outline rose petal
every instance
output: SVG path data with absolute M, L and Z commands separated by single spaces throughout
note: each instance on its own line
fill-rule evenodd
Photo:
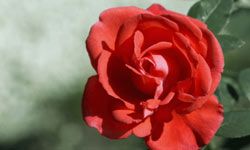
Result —
M 201 21 L 199 20 L 188 16 L 191 21 L 197 26 L 200 28 L 202 28 L 207 29 L 207 25 Z
M 148 8 L 147 9 L 147 10 L 157 15 L 171 14 L 179 15 L 183 16 L 183 14 L 169 10 L 166 10 L 162 5 L 158 4 L 153 4 Z M 207 28 L 207 25 L 199 20 L 188 16 L 185 17 L 187 17 L 197 26 L 201 28 Z
M 195 75 L 195 80 L 194 78 L 195 83 L 194 94 L 196 96 L 203 96 L 208 94 L 211 87 L 212 82 L 211 71 L 208 65 L 204 59 L 200 54 L 198 57 L 198 63 Z
M 134 56 L 135 54 L 136 58 L 140 58 L 139 57 L 141 53 L 141 48 L 143 44 L 144 39 L 143 34 L 142 32 L 138 31 L 136 31 L 134 37 Z
M 154 68 L 151 68 L 150 73 L 154 76 L 155 76 L 159 77 L 164 78 L 168 75 L 169 71 L 169 67 L 167 62 L 165 58 L 161 55 L 157 55 L 155 54 L 151 56 L 153 57 L 152 58 L 154 62 L 155 66 Z
M 135 112 L 134 110 L 124 109 L 116 109 L 118 110 L 113 110 L 112 113 L 113 116 L 117 121 L 122 122 L 126 124 L 131 124 L 139 121 L 141 120 L 137 120 L 131 117 L 130 114 L 135 113 Z
M 98 64 L 103 64 L 101 65 L 99 65 L 97 69 L 99 70 L 97 70 L 98 72 L 100 84 L 101 82 L 104 88 L 107 92 L 110 95 L 116 98 L 119 98 L 119 96 L 115 93 L 113 89 L 109 83 L 108 69 L 108 65 L 111 55 L 111 53 L 109 52 L 103 51 L 98 61 L 100 63 Z
M 146 15 L 144 16 L 145 20 L 141 21 L 141 22 L 138 26 L 139 29 L 143 32 L 144 36 L 144 42 L 143 49 L 145 49 L 151 46 L 160 42 L 170 42 L 172 41 L 172 37 L 174 32 L 179 31 L 179 29 L 178 25 L 174 22 L 166 18 L 158 16 L 152 16 Z
M 129 71 L 130 71 L 125 65 L 121 59 L 116 55 L 111 53 L 107 51 L 103 51 L 98 61 L 99 64 L 98 69 L 99 80 L 103 87 L 109 95 L 115 98 L 117 98 L 117 100 L 121 101 L 125 104 L 127 108 L 134 109 L 135 105 L 139 104 L 139 100 L 143 99 L 147 96 L 146 95 L 139 91 L 135 86 L 131 77 L 130 76 Z
M 180 104 L 180 110 L 186 112 L 184 113 L 191 112 L 196 109 L 201 107 L 207 100 L 207 96 L 213 94 L 209 92 L 212 84 L 212 79 L 211 72 L 209 67 L 201 55 L 198 55 L 198 63 L 197 67 L 195 71 L 195 74 L 192 80 L 186 80 L 179 82 L 177 87 L 178 89 L 179 94 L 178 95 L 178 100 L 179 100 L 186 103 Z
M 215 37 L 212 32 L 208 30 L 202 29 L 204 35 L 207 40 L 208 51 L 207 52 L 207 56 L 205 59 L 209 66 L 211 71 L 213 81 L 211 87 L 211 93 L 215 93 L 214 92 L 220 81 L 221 77 L 221 73 L 223 72 L 224 64 L 224 59 L 222 50 L 220 45 L 218 41 Z
M 144 93 L 148 95 L 154 95 L 157 88 L 160 83 L 160 80 L 158 78 L 145 74 L 141 74 L 143 73 L 139 72 L 134 68 L 128 65 L 126 65 L 126 66 L 130 72 L 130 76 L 133 81 L 135 87 L 137 87 L 137 89 Z
M 203 35 L 202 29 L 208 30 L 205 24 L 197 20 L 187 16 L 168 10 L 168 13 L 165 15 L 164 16 L 173 21 L 177 22 L 180 28 L 180 32 L 188 38 L 190 42 L 191 47 L 200 54 L 204 57 L 206 57 L 207 51 L 207 46 L 202 43 L 205 42 Z
M 190 20 L 188 16 L 187 18 L 187 16 L 175 13 L 172 13 L 170 10 L 168 13 L 163 16 L 167 17 L 169 19 L 175 21 L 173 22 L 177 22 L 182 31 L 182 32 L 189 31 L 187 32 L 193 35 L 199 40 L 201 40 L 202 36 L 202 32 L 199 27 L 198 27 L 191 21 Z
M 169 70 L 167 75 L 163 84 L 163 93 L 165 97 L 168 92 L 169 92 L 175 87 L 177 82 L 180 81 L 184 80 L 190 77 L 191 75 L 193 70 L 190 68 L 192 68 L 192 64 L 185 55 L 185 54 L 175 48 L 173 49 L 171 49 L 158 53 L 165 57 Z
M 174 44 L 183 55 L 185 55 L 186 58 L 190 64 L 190 66 L 197 65 L 198 59 L 198 54 L 192 49 L 191 44 L 189 39 L 181 33 L 180 32 L 176 32 L 173 38 L 173 42 Z
M 103 45 L 105 42 L 105 47 L 108 47 L 113 50 L 115 49 L 115 41 L 118 31 L 120 27 L 124 22 L 124 20 L 142 13 L 147 13 L 147 11 L 146 10 L 135 7 L 129 6 L 131 7 L 120 7 L 112 8 L 108 9 L 101 13 L 100 17 L 98 22 L 92 26 L 88 37 L 86 41 L 86 44 L 89 55 L 93 66 L 94 66 L 95 69 L 97 65 L 97 60 L 100 54 L 104 49 L 103 50 Z
M 157 43 L 149 47 L 141 53 L 141 57 L 148 53 L 152 51 L 163 50 L 165 50 L 172 47 L 172 43 L 168 42 L 161 42 Z
M 135 127 L 133 129 L 133 134 L 137 136 L 138 137 L 145 137 L 149 135 L 150 135 L 151 131 L 151 127 L 152 129 L 151 124 L 150 117 L 147 118 L 142 122 Z
M 147 139 L 147 143 L 151 149 L 161 150 L 168 149 L 197 149 L 202 146 L 209 143 L 212 138 L 220 126 L 223 120 L 223 108 L 218 102 L 216 97 L 212 96 L 201 108 L 196 110 L 191 113 L 185 115 L 181 115 L 174 112 L 172 113 L 173 117 L 169 122 L 164 123 L 161 135 L 158 139 L 153 138 L 154 133 Z
M 191 128 L 196 135 L 197 140 L 199 144 L 199 146 L 203 146 L 204 144 L 208 144 L 220 126 L 223 120 L 223 109 L 221 105 L 218 102 L 217 98 L 214 96 L 212 96 L 201 108 L 185 116 L 185 121 L 187 125 Z
M 83 116 L 84 119 L 89 126 L 92 127 L 96 128 L 100 133 L 101 134 L 107 137 L 116 139 L 119 138 L 127 138 L 132 132 L 131 127 L 132 129 L 132 125 L 128 125 L 124 123 L 120 122 L 119 122 L 112 117 L 112 110 L 111 108 L 112 104 L 116 103 L 117 101 L 116 99 L 108 95 L 99 82 L 97 76 L 92 76 L 87 82 L 83 98 L 82 106 Z
M 165 105 L 169 103 L 173 98 L 175 95 L 175 93 L 173 92 L 169 92 L 167 96 L 160 102 L 160 105 Z
M 192 95 L 184 92 L 180 92 L 178 95 L 178 100 L 180 100 L 184 102 L 191 102 L 189 103 L 193 102 L 193 103 L 198 99 L 196 98 Z
M 159 138 L 158 139 L 154 139 L 151 134 L 146 140 L 147 145 L 152 149 L 157 150 L 164 150 L 168 149 L 172 150 L 182 150 L 187 149 L 194 150 L 198 149 L 198 146 L 196 142 L 195 136 L 193 132 L 190 128 L 191 127 L 187 126 L 181 116 L 175 113 L 172 113 L 173 117 L 171 121 L 163 123 L 163 129 L 161 134 Z
M 134 54 L 133 47 L 134 43 L 133 36 L 136 31 L 136 30 L 142 32 L 144 36 L 144 41 L 143 45 L 141 49 L 143 50 L 157 43 L 164 41 L 171 41 L 171 38 L 174 31 L 178 31 L 178 27 L 177 24 L 163 17 L 151 15 L 149 11 L 147 14 L 142 14 L 135 17 L 133 17 L 127 20 L 126 21 L 121 27 L 117 36 L 116 45 L 117 54 L 120 55 L 124 62 L 129 64 L 129 61 L 133 54 Z
M 158 4 L 153 4 L 148 8 L 147 9 L 147 10 L 155 14 L 156 15 L 160 15 L 168 13 L 167 12 L 167 11 L 162 5 Z
M 150 99 L 146 101 L 141 102 L 143 103 L 141 104 L 146 108 L 152 110 L 157 109 L 158 108 L 161 101 L 158 99 Z
M 206 58 L 207 54 L 207 45 L 204 43 L 206 42 L 200 41 L 199 40 L 198 47 L 199 48 L 195 49 L 201 56 L 202 54 L 202 57 Z

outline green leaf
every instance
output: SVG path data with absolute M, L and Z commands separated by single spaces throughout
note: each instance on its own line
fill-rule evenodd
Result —
M 250 110 L 250 101 L 247 99 L 249 98 L 247 98 L 241 94 L 241 95 L 238 100 L 235 104 L 233 108 L 230 110 L 234 111 L 237 111 Z
M 202 0 L 194 4 L 191 8 L 188 13 L 189 16 L 196 18 L 204 22 L 208 25 L 208 28 L 212 30 L 215 34 L 219 34 L 220 32 L 227 23 L 232 9 L 233 7 L 233 0 Z
M 234 138 L 241 137 L 245 136 L 250 135 L 250 110 L 247 110 L 243 111 L 238 111 L 226 112 L 224 115 L 224 121 L 221 127 L 217 133 L 217 135 L 230 138 Z
M 242 47 L 245 43 L 244 41 L 239 39 L 239 38 L 229 35 L 217 35 L 217 39 L 218 39 L 224 52 L 228 52 L 229 51 L 238 49 Z
M 209 28 L 216 34 L 220 33 L 223 28 L 228 22 L 229 17 L 231 12 L 231 10 L 233 6 L 233 0 L 221 0 L 219 4 L 207 20 L 206 22 Z
M 218 98 L 218 99 L 223 106 L 225 112 L 234 111 L 238 111 L 249 110 L 250 108 L 250 102 L 246 97 L 239 84 L 236 79 L 231 78 L 223 76 L 223 77 L 218 88 L 217 87 L 216 93 L 215 93 Z
M 192 17 L 195 18 L 199 19 L 199 20 L 203 21 L 202 15 L 203 16 L 205 16 L 200 13 L 204 11 L 202 11 L 201 3 L 199 2 L 198 2 L 194 4 L 189 10 L 187 15 Z
M 242 89 L 249 101 L 250 99 L 250 68 L 246 69 L 240 72 L 239 77 L 239 82 Z
M 239 93 L 239 89 L 238 85 L 235 81 L 230 78 L 223 77 L 221 81 L 219 86 L 216 91 L 216 95 L 217 95 L 220 102 L 224 107 L 224 111 L 228 111 L 232 110 L 232 109 L 234 105 L 238 99 L 237 100 L 237 96 Z M 234 90 L 234 93 L 232 93 L 232 90 Z
M 221 137 L 216 136 L 215 135 L 211 141 L 210 141 L 209 145 L 206 145 L 205 148 L 204 146 L 202 150 L 216 150 L 221 149 L 221 148 L 223 145 L 225 141 L 225 139 Z
M 240 39 L 246 42 L 246 44 L 238 50 L 236 51 L 230 51 L 229 53 L 225 53 L 225 70 L 228 70 L 232 72 L 238 72 L 238 73 L 242 70 L 250 67 L 250 58 L 249 60 L 250 54 L 250 31 L 249 33 L 250 21 L 249 17 L 250 15 L 250 9 L 239 9 L 238 11 L 233 13 L 230 17 L 229 22 L 223 29 L 223 34 L 229 34 L 239 38 Z
M 190 9 L 188 13 L 188 16 L 190 16 L 194 18 L 196 18 L 204 22 L 206 22 L 209 17 L 211 16 L 214 11 L 218 6 L 220 2 L 220 0 L 202 0 L 198 2 L 193 5 Z

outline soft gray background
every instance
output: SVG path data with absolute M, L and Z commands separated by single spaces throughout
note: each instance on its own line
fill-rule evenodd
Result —
M 127 140 L 119 141 L 111 141 L 98 135 L 96 131 L 85 126 L 81 119 L 80 107 L 82 92 L 87 78 L 94 73 L 89 61 L 84 42 L 88 34 L 90 26 L 97 21 L 99 14 L 104 10 L 111 7 L 133 5 L 146 8 L 153 3 L 157 2 L 169 9 L 177 11 L 182 13 L 186 13 L 190 7 L 196 0 L 95 0 L 8 0 L 0 0 L 0 149 L 32 149 L 36 150 L 43 149 L 64 150 L 84 149 L 88 150 L 109 149 L 145 149 L 144 145 L 142 140 L 137 140 L 133 137 Z

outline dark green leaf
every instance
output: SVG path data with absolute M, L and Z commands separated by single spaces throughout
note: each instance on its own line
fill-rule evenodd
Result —
M 244 111 L 238 111 L 226 112 L 224 115 L 224 120 L 223 124 L 217 133 L 217 135 L 230 138 L 242 137 L 245 136 L 250 135 L 250 110 L 246 110 Z
M 196 18 L 204 22 L 206 22 L 209 17 L 211 16 L 214 11 L 218 6 L 220 2 L 220 0 L 202 0 L 198 2 L 193 5 L 190 9 L 188 13 L 188 15 L 194 18 Z
M 199 19 L 199 20 L 203 21 L 201 11 L 202 13 L 202 8 L 200 4 L 200 2 L 198 2 L 194 4 L 189 10 L 188 14 L 187 15 L 192 17 L 195 18 Z
M 223 28 L 228 23 L 228 19 L 230 15 L 232 7 L 233 7 L 233 0 L 221 0 L 219 4 L 210 16 L 210 17 L 207 18 L 206 22 L 209 28 L 216 34 L 220 33 L 220 32 Z
M 232 111 L 237 111 L 250 110 L 250 102 L 246 97 L 241 94 L 241 96 L 240 96 L 238 101 L 237 101 L 232 109 Z
M 207 146 L 202 149 L 204 150 L 216 150 L 221 149 L 222 146 L 225 141 L 225 139 L 221 137 L 216 136 L 215 135 L 211 141 L 210 142 L 208 146 L 207 144 Z
M 229 111 L 231 110 L 238 99 L 239 89 L 238 84 L 233 80 L 229 78 L 224 77 L 221 81 L 219 86 L 216 91 L 216 95 L 218 96 L 219 101 L 223 104 L 224 108 L 225 111 Z M 234 90 L 233 92 L 231 91 Z
M 250 9 L 241 9 L 236 12 L 232 14 L 231 15 L 229 21 L 229 22 L 225 28 L 223 29 L 223 33 L 232 35 L 246 42 L 246 44 L 238 50 L 236 51 L 229 51 L 231 52 L 225 54 L 225 70 L 229 70 L 232 72 L 240 72 L 240 71 L 249 67 L 250 67 L 250 34 L 249 30 L 250 24 L 250 17 L 249 19 L 250 13 Z
M 218 149 L 215 150 L 250 150 L 250 136 L 243 136 L 245 137 L 237 138 L 231 138 L 229 139 L 227 138 L 223 145 L 223 147 L 221 147 Z
M 217 37 L 219 41 L 224 52 L 227 52 L 231 50 L 235 50 L 241 48 L 245 43 L 245 42 L 236 37 L 229 35 L 218 35 Z
M 239 81 L 240 85 L 246 96 L 250 101 L 250 68 L 249 68 L 247 69 L 246 69 L 240 72 L 239 77 Z
M 223 77 L 218 88 L 217 87 L 216 93 L 215 93 L 218 98 L 218 99 L 223 106 L 225 112 L 234 111 L 241 111 L 250 109 L 250 102 L 246 97 L 239 84 L 239 82 L 237 82 L 237 79 L 235 79 L 228 77 L 223 76 Z
M 198 19 L 206 23 L 211 30 L 216 34 L 220 33 L 220 32 L 227 23 L 233 6 L 233 0 L 201 0 L 191 7 L 191 8 L 188 13 L 188 15 Z

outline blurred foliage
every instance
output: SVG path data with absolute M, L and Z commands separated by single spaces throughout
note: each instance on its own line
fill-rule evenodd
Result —
M 226 116 L 224 120 L 224 122 L 217 134 L 219 136 L 227 137 L 232 138 L 237 138 L 245 136 L 250 135 L 250 126 L 249 128 L 250 120 L 250 115 L 249 110 L 242 111 L 242 110 L 240 111 L 229 111 L 224 114 Z
M 242 70 L 239 75 L 239 82 L 241 86 L 243 91 L 244 91 L 244 93 L 249 100 L 250 100 L 250 68 L 247 69 L 243 70 Z
M 225 60 L 225 67 L 221 82 L 216 92 L 216 94 L 224 107 L 225 113 L 225 118 L 223 123 L 217 134 L 218 137 L 215 137 L 211 143 L 203 149 L 213 150 L 222 149 L 250 149 L 250 122 L 249 118 L 250 114 L 250 59 L 250 29 L 249 31 L 250 23 L 250 0 L 201 0 L 193 5 L 189 11 L 188 15 L 189 15 L 207 23 L 208 27 L 215 33 L 223 49 Z
M 236 37 L 230 35 L 226 35 L 227 34 L 223 35 L 217 35 L 217 37 L 220 43 L 224 53 L 226 53 L 228 51 L 232 50 L 236 50 L 242 47 L 243 45 L 244 47 L 245 42 Z

